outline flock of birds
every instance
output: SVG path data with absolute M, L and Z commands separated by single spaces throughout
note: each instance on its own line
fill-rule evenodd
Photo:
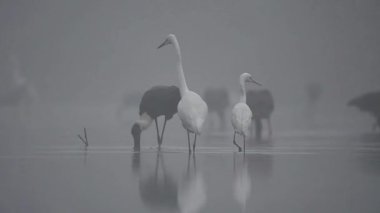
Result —
M 179 44 L 175 35 L 170 34 L 158 48 L 159 49 L 170 44 L 175 47 L 177 55 L 177 69 L 179 80 L 179 87 L 173 86 L 154 86 L 143 94 L 139 107 L 139 118 L 134 124 L 131 130 L 134 140 L 134 150 L 140 150 L 140 142 L 141 132 L 149 127 L 154 120 L 156 125 L 158 148 L 162 145 L 166 122 L 172 118 L 174 114 L 178 115 L 187 134 L 188 146 L 189 152 L 195 151 L 197 138 L 201 134 L 208 112 L 217 114 L 221 121 L 221 129 L 224 130 L 225 117 L 224 112 L 229 104 L 228 92 L 223 88 L 208 89 L 203 96 L 205 100 L 199 95 L 188 88 L 182 64 L 182 58 Z M 231 122 L 234 130 L 233 135 L 233 144 L 237 147 L 239 151 L 245 150 L 245 141 L 247 136 L 252 134 L 251 122 L 254 121 L 256 129 L 256 138 L 261 140 L 262 124 L 262 120 L 267 120 L 269 136 L 272 132 L 270 117 L 274 109 L 274 101 L 271 92 L 266 89 L 254 91 L 255 90 L 246 90 L 245 83 L 252 83 L 262 85 L 255 81 L 249 73 L 244 73 L 240 75 L 239 81 L 241 90 L 240 101 L 233 106 L 232 111 Z M 7 89 L 0 91 L 0 108 L 9 107 L 21 107 L 28 106 L 37 99 L 37 93 L 33 85 L 25 76 L 21 74 L 18 58 L 11 54 L 9 59 L 11 75 L 10 81 L 5 83 L 9 85 Z M 380 92 L 370 92 L 349 101 L 346 105 L 358 107 L 362 111 L 370 113 L 376 120 L 373 126 L 373 130 L 380 126 Z M 318 99 L 321 93 L 320 85 L 312 84 L 307 89 L 309 96 L 313 103 Z M 159 130 L 157 118 L 164 115 L 164 121 L 162 130 Z M 243 139 L 243 149 L 236 141 L 236 135 L 241 135 Z M 192 141 L 190 135 L 194 135 Z
M 182 64 L 182 58 L 179 44 L 175 35 L 169 34 L 165 40 L 158 48 L 158 49 L 171 44 L 175 47 L 177 55 L 177 68 L 179 79 L 179 88 L 172 86 L 156 86 L 145 92 L 140 103 L 139 112 L 140 118 L 136 121 L 131 130 L 134 140 L 134 146 L 135 150 L 140 150 L 140 138 L 141 132 L 145 129 L 155 120 L 157 135 L 158 146 L 161 147 L 166 121 L 172 118 L 175 113 L 177 113 L 187 134 L 189 152 L 195 151 L 197 138 L 201 133 L 208 111 L 208 106 L 201 96 L 188 88 Z M 245 140 L 249 133 L 252 117 L 252 112 L 250 108 L 247 104 L 245 83 L 250 82 L 262 85 L 255 81 L 249 73 L 243 73 L 240 77 L 241 94 L 239 102 L 233 107 L 232 114 L 232 125 L 234 129 L 234 138 L 233 142 L 241 152 L 242 148 L 235 141 L 236 134 L 243 136 L 243 149 L 245 152 Z M 165 118 L 163 127 L 160 135 L 157 118 L 163 115 Z M 191 146 L 191 134 L 195 135 Z
M 162 144 L 166 123 L 169 120 L 177 113 L 187 134 L 189 152 L 195 151 L 197 138 L 201 133 L 208 111 L 217 113 L 223 126 L 224 122 L 224 110 L 228 105 L 228 93 L 220 89 L 209 89 L 204 95 L 206 101 L 198 94 L 188 88 L 182 64 L 182 58 L 179 44 L 175 35 L 169 34 L 162 44 L 158 48 L 158 49 L 168 45 L 174 45 L 177 55 L 177 68 L 179 80 L 179 88 L 175 86 L 157 86 L 153 87 L 144 93 L 139 108 L 139 118 L 134 124 L 131 131 L 134 139 L 134 150 L 140 150 L 140 140 L 141 132 L 150 126 L 153 120 L 155 121 L 159 150 Z M 274 101 L 272 95 L 269 90 L 249 91 L 247 93 L 245 85 L 247 82 L 262 85 L 254 80 L 250 73 L 244 73 L 240 75 L 239 81 L 241 89 L 240 101 L 234 105 L 232 109 L 231 123 L 234 130 L 233 135 L 233 144 L 237 147 L 239 152 L 245 151 L 246 136 L 252 134 L 251 123 L 253 119 L 255 121 L 256 133 L 256 138 L 261 140 L 262 124 L 262 119 L 267 121 L 270 136 L 272 132 L 270 117 L 274 109 Z M 377 119 L 376 125 L 380 127 L 380 93 L 370 94 L 365 97 L 357 98 L 349 102 L 349 106 L 357 106 L 362 110 L 371 112 Z M 314 101 L 319 98 L 321 92 L 320 87 L 313 84 L 308 89 L 310 98 Z M 161 132 L 159 129 L 157 119 L 160 116 L 164 116 L 164 123 Z M 243 140 L 243 149 L 236 141 L 236 135 L 242 136 Z M 190 134 L 194 134 L 194 138 L 191 146 Z M 225 129 L 222 125 L 221 129 Z

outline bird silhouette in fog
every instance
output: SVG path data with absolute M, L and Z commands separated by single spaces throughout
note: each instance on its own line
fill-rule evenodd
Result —
M 247 104 L 246 97 L 246 92 L 245 83 L 247 82 L 251 82 L 260 85 L 262 85 L 255 81 L 249 73 L 244 73 L 242 74 L 241 74 L 239 79 L 241 88 L 241 92 L 240 101 L 236 104 L 234 106 L 232 110 L 232 117 L 231 119 L 232 125 L 234 129 L 233 144 L 238 147 L 239 152 L 241 151 L 241 147 L 237 144 L 235 138 L 237 133 L 238 134 L 243 136 L 243 148 L 245 152 L 245 144 L 246 138 L 249 134 L 249 129 L 251 125 L 252 114 L 251 110 Z
M 177 198 L 180 210 L 180 212 L 187 213 L 195 213 L 200 211 L 205 204 L 207 199 L 206 192 L 206 184 L 204 180 L 203 176 L 201 172 L 197 170 L 195 154 L 190 154 L 189 152 L 187 164 L 187 168 L 178 190 Z M 193 170 L 190 166 L 191 162 L 190 158 L 192 158 L 193 166 Z
M 220 126 L 219 124 L 219 128 L 222 132 L 225 128 L 225 111 L 229 105 L 230 104 L 229 95 L 226 89 L 226 88 L 221 87 L 219 88 L 207 88 L 205 91 L 203 96 L 208 106 L 209 114 L 215 113 L 219 118 Z M 215 123 L 211 120 L 210 119 L 211 126 L 215 126 L 212 124 Z
M 135 173 L 137 173 L 139 177 L 139 190 L 141 199 L 145 206 L 150 207 L 153 211 L 158 209 L 163 210 L 166 212 L 178 212 L 178 199 L 177 201 L 178 186 L 176 181 L 171 175 L 167 169 L 164 163 L 164 157 L 160 151 L 157 152 L 154 170 L 149 170 L 142 168 L 141 161 L 141 157 L 142 153 L 138 152 L 133 153 L 132 167 Z
M 190 90 L 187 85 L 182 65 L 182 58 L 179 44 L 175 35 L 169 34 L 165 40 L 158 48 L 171 44 L 173 44 L 176 50 L 178 58 L 177 59 L 177 69 L 179 77 L 180 87 L 181 100 L 179 102 L 177 107 L 178 111 L 178 115 L 181 121 L 184 128 L 186 129 L 188 138 L 188 146 L 189 152 L 191 152 L 190 137 L 190 133 L 194 133 L 193 151 L 195 151 L 197 136 L 201 134 L 203 125 L 205 121 L 208 112 L 208 108 L 206 102 L 196 93 Z
M 349 106 L 353 106 L 357 107 L 361 111 L 369 113 L 373 116 L 374 116 L 376 120 L 373 126 L 373 130 L 377 129 L 376 128 L 376 127 L 380 127 L 380 91 L 372 91 L 374 92 L 369 92 L 365 94 L 361 95 L 350 100 L 347 104 Z
M 140 147 L 140 140 L 141 132 L 147 128 L 148 128 L 152 121 L 155 121 L 157 135 L 157 139 L 159 148 L 160 148 L 163 140 L 164 131 L 165 131 L 166 122 L 171 119 L 173 115 L 177 113 L 177 106 L 180 99 L 180 92 L 178 87 L 174 86 L 155 86 L 150 89 L 144 93 L 139 106 L 139 112 L 140 118 L 136 121 L 131 130 L 134 140 L 134 149 L 139 151 Z M 157 119 L 160 116 L 164 116 L 164 122 L 162 130 L 160 136 Z
M 18 58 L 14 55 L 11 55 L 9 60 L 10 62 L 10 69 L 11 75 L 5 91 L 1 91 L 0 96 L 0 107 L 25 107 L 31 104 L 37 98 L 37 94 L 35 89 L 30 81 L 24 76 L 20 72 L 20 67 Z
M 255 124 L 255 135 L 257 140 L 261 140 L 262 132 L 262 126 L 263 128 L 262 120 L 267 120 L 269 136 L 273 135 L 272 134 L 272 129 L 271 122 L 270 118 L 272 113 L 274 110 L 274 102 L 273 97 L 270 91 L 266 89 L 262 89 L 264 90 L 248 90 L 247 93 L 247 104 L 254 113 L 253 114 L 252 119 L 254 120 Z M 251 127 L 251 133 L 252 131 L 253 127 L 252 129 Z

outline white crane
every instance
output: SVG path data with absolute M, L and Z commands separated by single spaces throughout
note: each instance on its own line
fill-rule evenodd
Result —
M 177 65 L 177 69 L 179 77 L 180 85 L 180 89 L 181 99 L 178 104 L 177 108 L 179 117 L 182 122 L 183 127 L 187 130 L 189 152 L 191 152 L 190 139 L 190 133 L 194 133 L 193 151 L 195 151 L 196 142 L 197 136 L 201 134 L 203 124 L 204 124 L 208 112 L 208 108 L 206 102 L 202 99 L 200 95 L 188 89 L 182 65 L 182 59 L 179 44 L 177 40 L 175 35 L 169 34 L 165 40 L 158 48 L 171 44 L 175 46 L 177 53 L 178 58 Z
M 256 84 L 261 85 L 261 84 L 255 81 L 249 73 L 244 73 L 240 75 L 241 96 L 240 101 L 233 107 L 232 112 L 232 120 L 231 118 L 232 125 L 234 129 L 233 143 L 238 147 L 239 152 L 241 152 L 241 148 L 236 142 L 235 138 L 236 134 L 242 135 L 243 136 L 244 144 L 244 153 L 245 151 L 245 140 L 248 135 L 251 124 L 252 112 L 248 105 L 246 103 L 246 93 L 245 82 L 251 82 Z

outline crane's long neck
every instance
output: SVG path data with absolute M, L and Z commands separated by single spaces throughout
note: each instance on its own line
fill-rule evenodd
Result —
M 182 65 L 182 58 L 180 49 L 179 44 L 177 40 L 174 40 L 173 42 L 177 52 L 178 58 L 177 63 L 178 77 L 179 75 L 180 89 L 181 97 L 183 96 L 188 89 L 184 73 Z
M 244 79 L 241 79 L 240 81 L 241 91 L 240 102 L 245 103 L 246 103 L 246 94 L 245 83 Z

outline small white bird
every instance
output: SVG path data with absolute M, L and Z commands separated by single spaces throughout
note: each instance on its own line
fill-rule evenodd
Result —
M 234 129 L 233 143 L 238 147 L 239 152 L 241 152 L 241 148 L 236 142 L 235 138 L 236 134 L 242 135 L 243 136 L 244 144 L 244 153 L 245 151 L 245 142 L 246 136 L 248 136 L 251 123 L 252 114 L 251 110 L 247 104 L 246 103 L 246 95 L 245 82 L 251 82 L 256 84 L 261 85 L 261 84 L 255 81 L 249 73 L 244 73 L 240 75 L 241 96 L 240 101 L 233 107 L 232 112 L 232 120 L 231 118 L 232 125 Z
M 188 140 L 188 144 L 189 152 L 191 152 L 190 139 L 190 133 L 194 133 L 193 151 L 195 151 L 196 141 L 197 135 L 200 135 L 208 112 L 208 108 L 206 102 L 202 99 L 200 95 L 188 89 L 182 65 L 182 59 L 179 44 L 177 40 L 175 35 L 169 34 L 165 41 L 157 48 L 160 48 L 169 44 L 173 44 L 176 49 L 178 58 L 177 65 L 177 69 L 179 77 L 180 85 L 180 89 L 181 99 L 178 104 L 177 108 L 179 117 L 182 122 L 183 127 L 187 130 Z

